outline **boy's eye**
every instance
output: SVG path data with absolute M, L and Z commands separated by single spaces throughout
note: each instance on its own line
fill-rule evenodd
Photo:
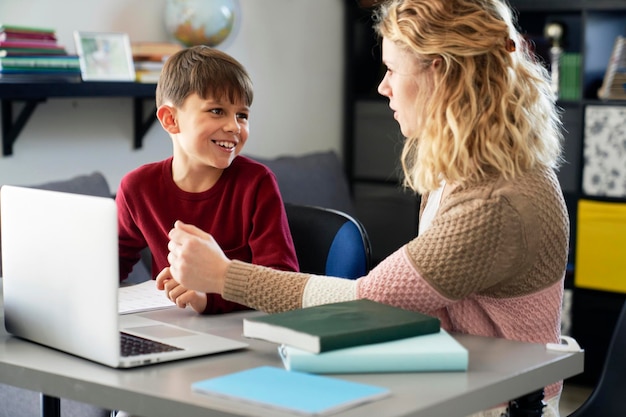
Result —
M 243 119 L 247 120 L 249 117 L 250 116 L 246 113 L 238 113 L 236 118 Z
M 220 108 L 212 108 L 214 109 L 210 109 L 209 112 L 219 115 L 221 115 L 223 112 L 224 111 Z

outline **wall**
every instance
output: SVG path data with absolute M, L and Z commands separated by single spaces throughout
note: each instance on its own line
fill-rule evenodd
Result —
M 255 96 L 251 116 L 251 135 L 243 153 L 267 157 L 290 154 L 296 155 L 319 150 L 341 151 L 343 100 L 343 2 L 336 0 L 240 0 L 241 24 L 235 36 L 219 47 L 239 59 L 249 70 L 255 86 Z M 171 142 L 158 123 L 154 124 L 145 137 L 142 150 L 132 150 L 132 101 L 128 98 L 89 99 L 50 99 L 38 107 L 14 145 L 14 155 L 0 158 L 0 183 L 33 184 L 99 170 L 105 174 L 113 192 L 126 172 L 144 163 L 165 158 L 171 154 Z M 131 41 L 169 41 L 163 22 L 164 0 L 65 0 L 61 2 L 46 0 L 1 0 L 0 5 L 0 23 L 48 27 L 56 30 L 59 41 L 71 52 L 75 51 L 72 34 L 74 30 L 129 33 Z

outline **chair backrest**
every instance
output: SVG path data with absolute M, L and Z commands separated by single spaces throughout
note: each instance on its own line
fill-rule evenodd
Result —
M 366 275 L 370 269 L 371 261 L 371 247 L 369 238 L 362 224 L 355 218 L 341 211 L 314 206 L 285 203 L 286 212 L 301 272 L 353 279 Z
M 572 413 L 569 417 L 591 417 L 602 416 L 611 417 L 626 416 L 626 402 L 623 397 L 626 392 L 626 302 L 624 302 L 611 339 L 601 374 L 598 382 L 590 396 L 577 410 Z

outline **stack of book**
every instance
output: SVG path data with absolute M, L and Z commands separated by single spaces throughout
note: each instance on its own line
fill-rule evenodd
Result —
M 626 100 L 626 38 L 623 36 L 618 36 L 615 41 L 611 55 L 603 81 L 602 85 L 598 92 L 598 98 L 606 100 Z
M 180 44 L 167 42 L 134 42 L 131 46 L 137 82 L 150 83 L 157 83 L 160 76 L 162 68 L 168 57 L 184 48 Z
M 13 80 L 28 81 L 49 80 L 80 81 L 80 67 L 78 55 L 70 55 L 63 46 L 59 45 L 54 30 L 45 28 L 4 25 L 0 25 L 0 80 L 9 81 Z
M 242 335 L 280 344 L 278 351 L 286 370 L 315 373 L 344 373 L 466 371 L 468 366 L 468 351 L 441 327 L 438 318 L 365 299 L 328 304 L 258 317 L 244 319 Z
M 442 329 L 438 318 L 365 299 L 333 303 L 267 315 L 243 318 L 243 336 L 281 344 L 278 349 L 284 368 L 263 366 L 194 382 L 191 387 L 193 391 L 214 397 L 231 399 L 268 409 L 286 411 L 300 415 L 323 416 L 389 396 L 391 392 L 388 388 L 344 380 L 334 376 L 318 374 L 441 371 L 466 371 L 468 366 L 468 350 Z

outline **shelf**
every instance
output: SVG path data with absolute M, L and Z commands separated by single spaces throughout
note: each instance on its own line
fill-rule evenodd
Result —
M 609 160 L 613 149 L 606 142 L 622 143 L 626 138 L 626 134 L 619 127 L 601 135 L 604 139 L 588 140 L 593 133 L 603 128 L 595 121 L 587 120 L 587 110 L 593 107 L 608 106 L 626 107 L 626 100 L 599 100 L 596 94 L 602 83 L 617 35 L 626 35 L 626 0 L 510 0 L 517 12 L 519 24 L 524 34 L 535 43 L 537 52 L 545 58 L 549 44 L 543 33 L 546 24 L 552 22 L 563 23 L 565 30 L 562 45 L 567 53 L 579 53 L 581 57 L 579 100 L 560 100 L 558 104 L 563 108 L 562 119 L 564 126 L 565 140 L 563 144 L 565 161 L 558 173 L 570 218 L 570 252 L 568 258 L 568 275 L 573 293 L 573 315 L 572 334 L 585 349 L 585 372 L 575 377 L 573 382 L 586 385 L 596 385 L 606 353 L 606 341 L 612 332 L 612 324 L 620 311 L 613 307 L 622 305 L 624 297 L 607 291 L 592 291 L 578 287 L 575 283 L 577 274 L 576 261 L 580 241 L 578 204 L 581 199 L 611 202 L 623 202 L 626 198 L 598 196 L 589 196 L 584 187 L 584 173 L 586 169 L 598 169 L 604 159 Z M 603 170 L 597 176 L 602 181 L 609 177 L 604 173 L 623 162 L 618 155 L 618 163 Z M 615 169 L 615 184 L 622 184 L 621 171 Z M 587 149 L 593 149 L 593 159 L 586 155 Z M 607 324 L 598 327 L 597 323 Z M 544 46 L 542 51 L 537 46 Z
M 13 154 L 13 146 L 19 135 L 38 105 L 49 98 L 128 97 L 133 99 L 133 112 L 134 132 L 133 149 L 142 148 L 143 138 L 150 127 L 156 119 L 154 110 L 146 118 L 145 113 L 144 100 L 154 100 L 156 84 L 125 82 L 52 82 L 0 82 L 1 119 L 2 123 L 2 150 L 5 157 Z M 23 106 L 14 117 L 14 112 L 16 103 L 23 103 Z
M 626 8 L 623 0 L 552 0 L 548 1 L 528 0 L 512 0 L 511 3 L 514 7 L 516 9 L 522 12 L 535 12 L 544 11 L 555 12 L 572 11 L 579 12 L 585 10 L 593 11 L 594 10 L 622 10 Z

